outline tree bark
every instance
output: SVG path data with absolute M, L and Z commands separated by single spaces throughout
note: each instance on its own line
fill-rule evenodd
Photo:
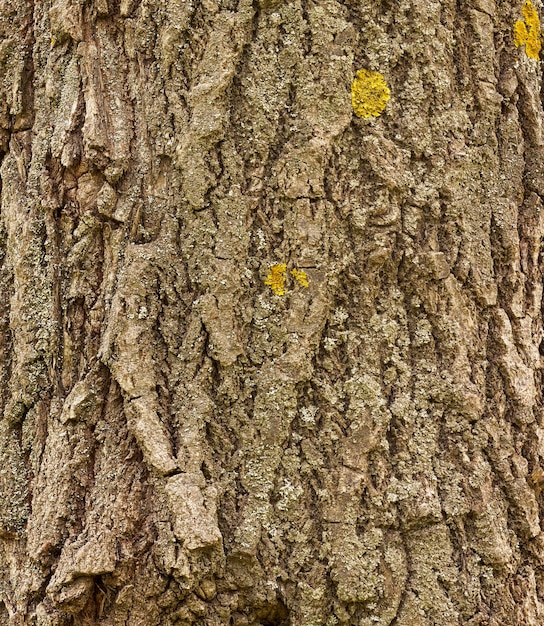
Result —
M 538 20 L 542 2 L 423 0 L 0 0 L 0 285 L 0 624 L 44 626 L 258 626 L 319 626 L 535 625 L 544 623 L 544 542 L 540 510 L 544 471 L 542 373 L 542 266 L 544 147 Z

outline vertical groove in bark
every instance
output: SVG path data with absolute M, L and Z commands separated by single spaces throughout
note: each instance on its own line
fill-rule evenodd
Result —
M 538 624 L 542 621 L 542 533 L 540 523 L 542 408 L 541 393 L 543 177 L 541 77 L 538 64 L 513 44 L 512 31 L 522 7 L 505 1 L 238 0 L 109 0 L 20 3 L 0 0 L 0 177 L 0 363 L 0 623 L 58 626 L 81 624 L 331 625 Z M 353 116 L 349 88 L 358 68 L 382 73 L 392 93 L 383 115 L 369 120 Z M 276 266 L 282 289 L 271 289 L 269 275 Z

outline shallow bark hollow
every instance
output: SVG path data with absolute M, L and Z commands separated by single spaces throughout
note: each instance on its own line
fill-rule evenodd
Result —
M 544 434 L 541 372 L 544 145 L 536 21 L 543 7 L 504 0 L 203 0 L 0 0 L 0 286 L 0 625 L 15 625 L 398 626 L 543 624 L 544 539 L 540 522 Z M 373 82 L 374 101 L 367 107 L 364 80 Z

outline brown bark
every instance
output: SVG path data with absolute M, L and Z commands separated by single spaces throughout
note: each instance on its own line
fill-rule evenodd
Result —
M 507 0 L 344 0 L 44 0 L 0 0 L 0 111 L 1 197 L 0 220 L 0 625 L 271 625 L 321 626 L 534 625 L 543 623 L 544 541 L 540 520 L 544 435 L 541 373 L 544 150 L 540 65 L 512 35 L 524 4 Z M 349 88 L 358 70 L 381 72 L 392 94 L 383 113 L 367 119 L 354 116 Z

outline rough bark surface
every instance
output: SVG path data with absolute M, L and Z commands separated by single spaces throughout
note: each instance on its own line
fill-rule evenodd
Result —
M 0 0 L 0 286 L 0 624 L 134 626 L 319 626 L 536 625 L 544 622 L 544 536 L 541 527 L 544 439 L 542 384 L 542 265 L 544 146 L 540 64 L 514 43 L 514 24 L 522 18 L 522 2 L 499 0 Z M 349 87 L 359 69 L 382 73 L 392 94 L 383 114 L 366 120 L 353 114 Z

